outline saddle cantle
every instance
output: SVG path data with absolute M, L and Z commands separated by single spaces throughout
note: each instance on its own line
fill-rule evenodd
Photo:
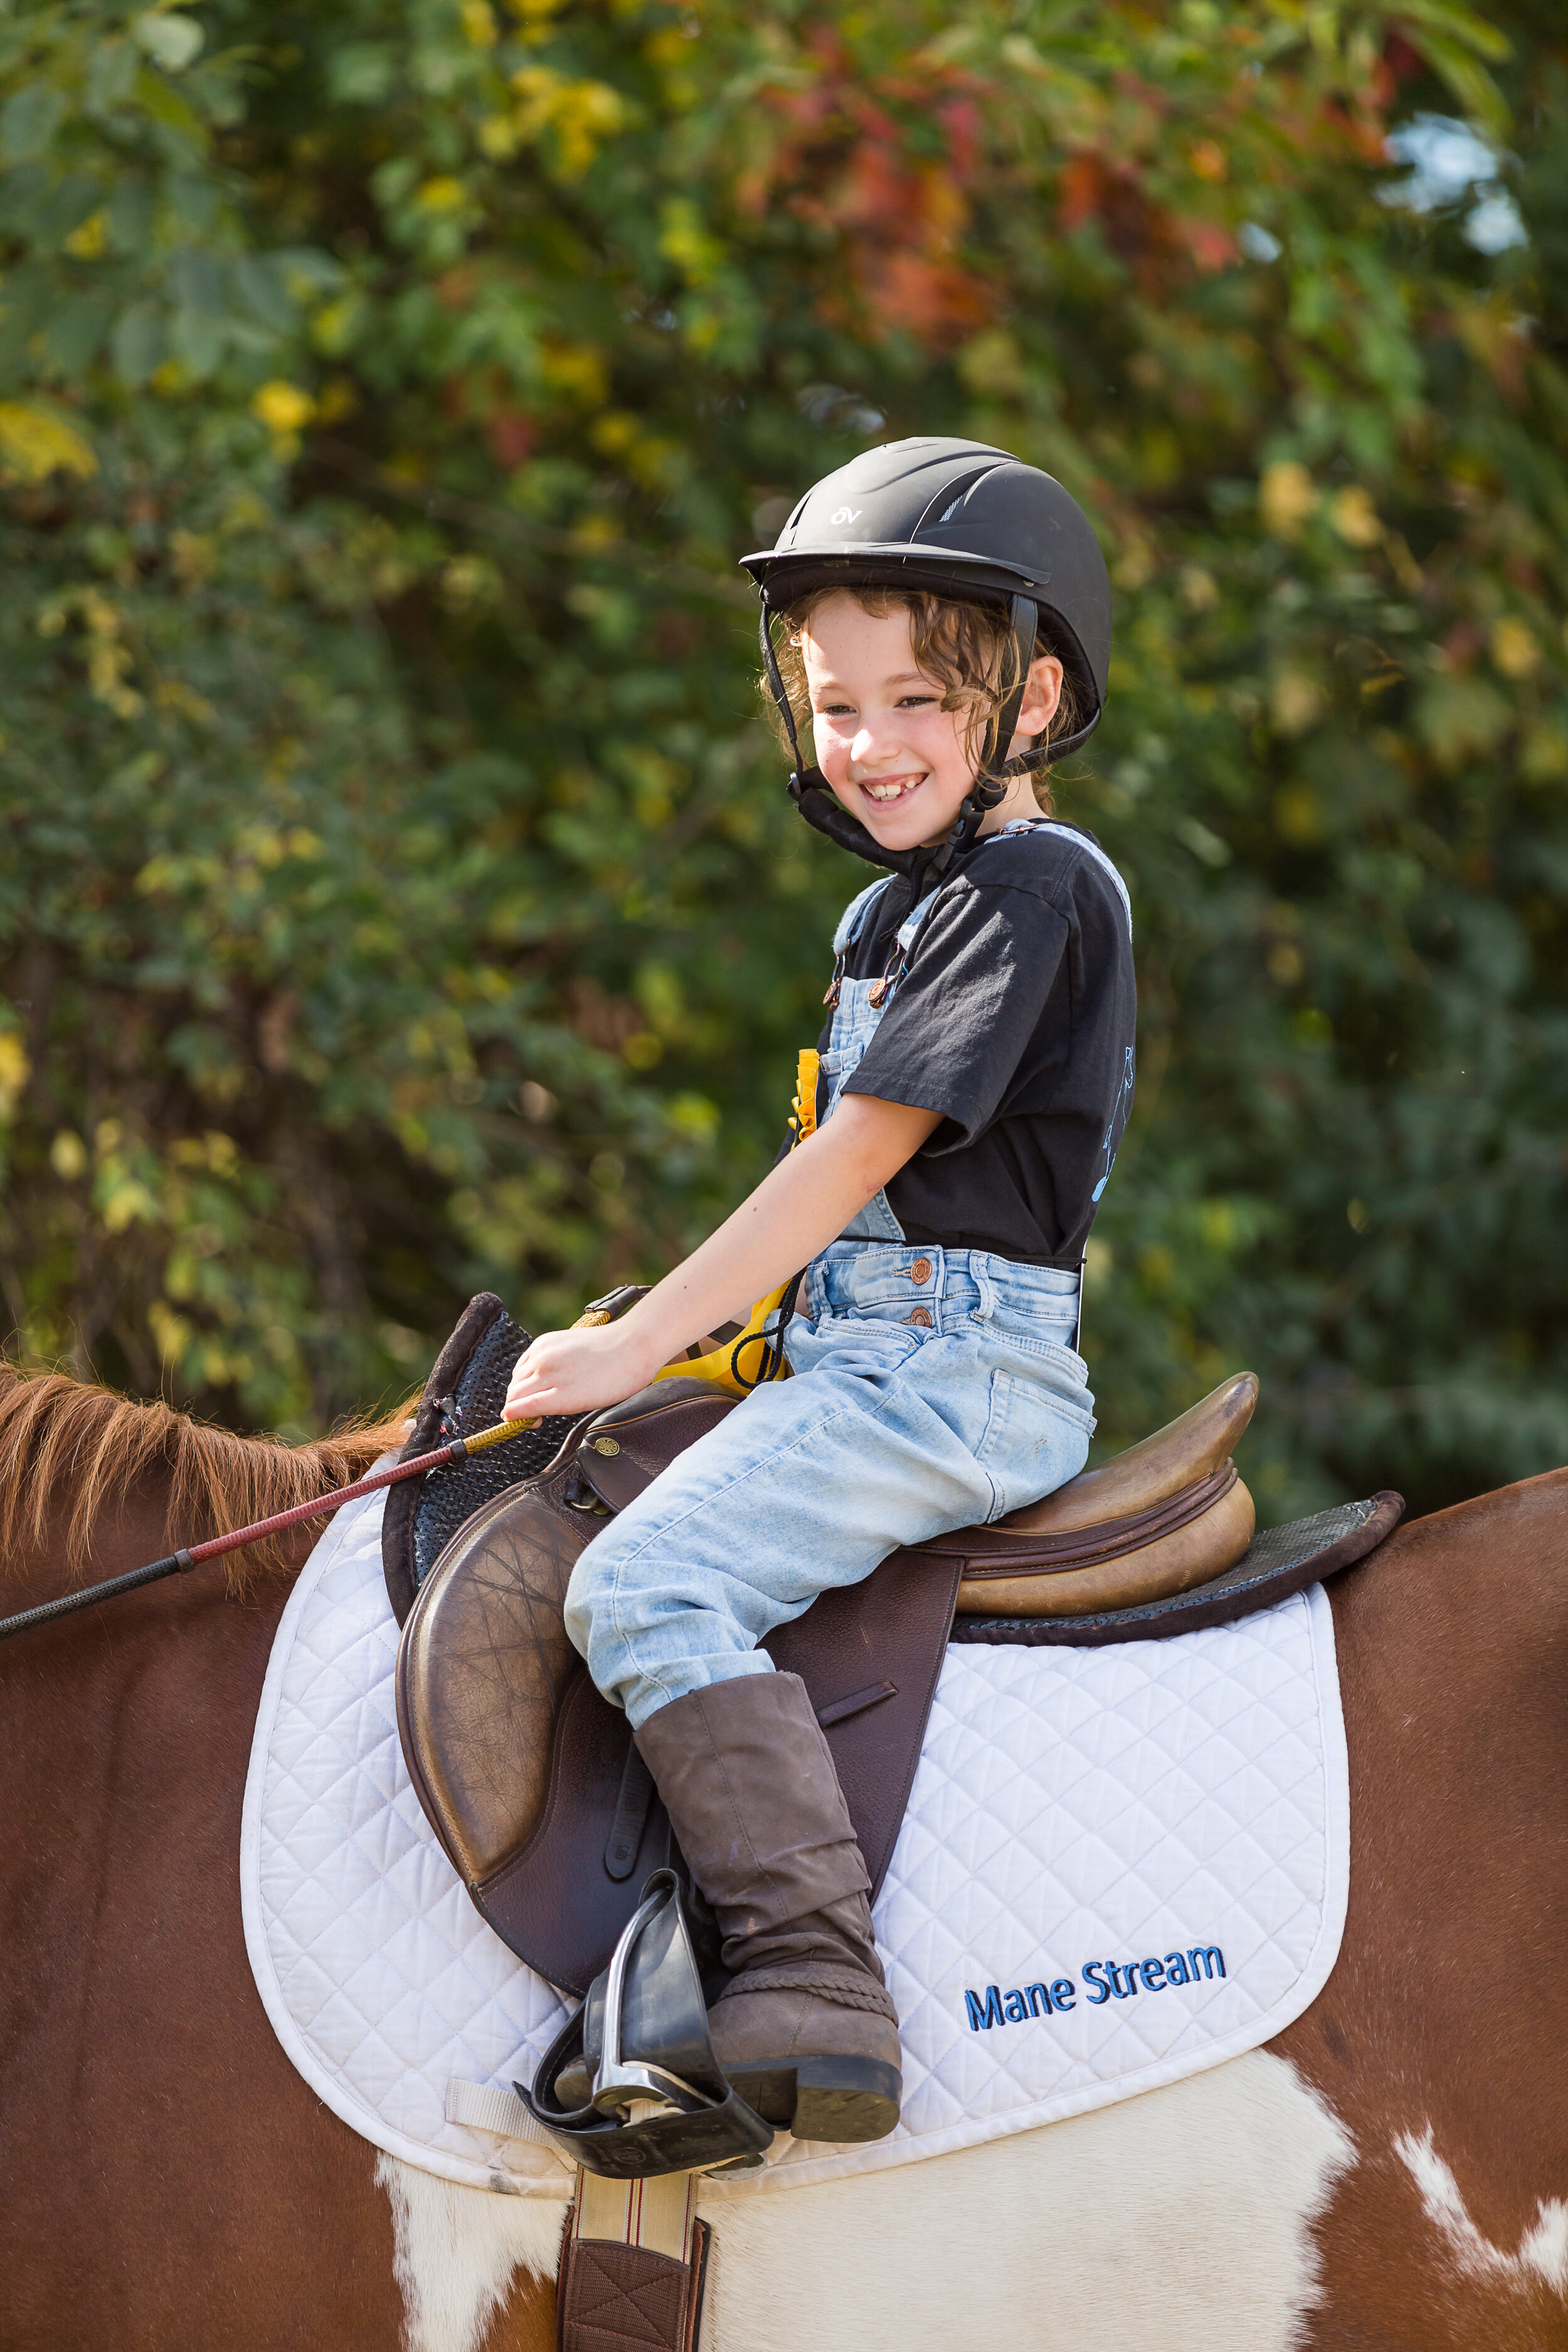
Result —
M 494 1497 L 447 1541 L 408 1614 L 397 1665 L 397 1710 L 405 1753 L 424 1811 L 479 1909 L 508 1945 L 552 1982 L 580 1993 L 604 1966 L 647 1876 L 670 1860 L 669 1826 L 622 1716 L 597 1694 L 565 1635 L 561 1611 L 573 1564 L 595 1532 L 736 1403 L 705 1381 L 674 1375 L 571 1430 L 547 1470 Z M 1246 1613 L 1373 1549 L 1400 1514 L 1397 1496 L 1348 1507 L 1354 1519 L 1253 1563 L 1253 1507 L 1228 1455 L 1257 1403 L 1258 1380 L 1239 1374 L 1154 1436 L 1008 1518 L 895 1552 L 858 1586 L 826 1593 L 763 1644 L 778 1667 L 802 1675 L 824 1726 L 875 1890 L 890 1861 L 949 1637 L 1102 1641 L 1173 1633 L 1213 1594 L 1204 1622 Z

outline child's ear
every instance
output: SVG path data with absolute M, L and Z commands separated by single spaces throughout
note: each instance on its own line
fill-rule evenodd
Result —
M 1038 736 L 1048 725 L 1059 704 L 1064 677 L 1063 665 L 1058 657 L 1048 655 L 1037 657 L 1030 666 L 1028 680 L 1019 714 L 1018 732 L 1030 737 Z

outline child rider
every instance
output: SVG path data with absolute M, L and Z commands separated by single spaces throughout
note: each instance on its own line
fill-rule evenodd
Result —
M 731 1980 L 709 2014 L 718 2061 L 743 2099 L 801 2138 L 876 2139 L 897 2123 L 900 2088 L 899 2024 L 874 1946 L 866 1871 L 826 1742 L 800 1679 L 773 1670 L 759 1642 L 829 1588 L 862 1580 L 889 1552 L 1042 1498 L 1083 1468 L 1094 1418 L 1077 1339 L 1080 1259 L 1131 1103 L 1135 1001 L 1127 891 L 1091 835 L 1043 819 L 1030 772 L 1083 741 L 1100 714 L 1110 643 L 1109 591 L 1102 555 L 1082 511 L 1053 478 L 982 444 L 929 438 L 869 450 L 808 492 L 772 551 L 744 559 L 761 590 L 767 675 L 791 745 L 808 714 L 818 764 L 790 778 L 800 811 L 834 839 L 893 873 L 856 898 L 838 926 L 817 1126 L 690 1257 L 609 1326 L 542 1334 L 518 1360 L 506 1403 L 509 1415 L 575 1415 L 626 1399 L 689 1346 L 805 1267 L 798 1309 L 783 1339 L 793 1377 L 760 1387 L 667 1470 L 584 1549 L 570 1582 L 565 1622 L 600 1691 L 626 1710 L 693 1877 L 716 1915 Z

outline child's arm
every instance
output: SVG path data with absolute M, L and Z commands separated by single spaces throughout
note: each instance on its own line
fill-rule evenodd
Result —
M 545 1333 L 518 1360 L 503 1411 L 508 1418 L 573 1414 L 615 1403 L 645 1385 L 695 1339 L 727 1320 L 745 1318 L 752 1306 L 815 1257 L 911 1156 L 939 1123 L 940 1113 L 853 1094 L 843 1097 L 831 1119 L 784 1159 L 722 1225 L 627 1314 L 606 1327 Z

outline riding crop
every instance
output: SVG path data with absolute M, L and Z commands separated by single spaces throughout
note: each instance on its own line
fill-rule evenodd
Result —
M 122 1574 L 0 1620 L 0 1640 L 115 1596 L 192 1569 L 307 1520 L 329 1515 L 348 1502 L 408 1478 L 442 1468 L 538 1427 L 538 1420 L 510 1419 L 468 1436 L 458 1436 L 433 1450 L 373 1472 L 352 1484 L 295 1506 L 237 1530 L 212 1538 Z

